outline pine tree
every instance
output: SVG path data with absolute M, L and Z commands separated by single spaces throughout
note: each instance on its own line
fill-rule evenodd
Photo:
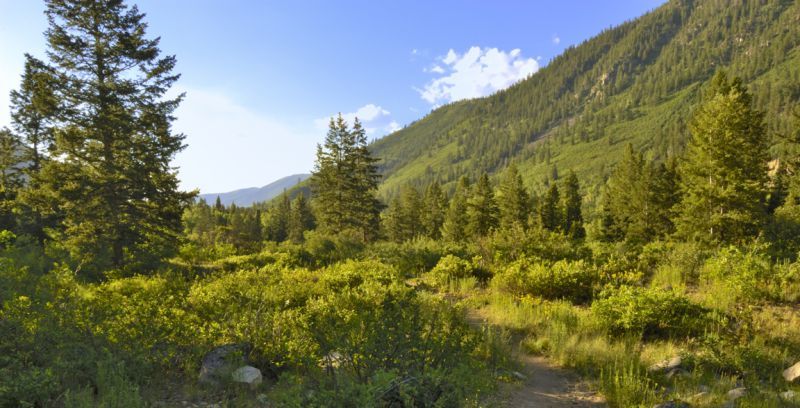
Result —
M 0 231 L 5 230 L 15 231 L 17 226 L 16 219 L 13 212 L 18 191 L 23 186 L 23 174 L 22 172 L 23 160 L 21 153 L 21 142 L 18 136 L 7 129 L 0 129 Z
M 697 110 L 690 125 L 691 138 L 687 148 L 686 158 L 680 167 L 681 188 L 683 195 L 677 226 L 680 234 L 685 237 L 707 243 L 737 243 L 756 236 L 764 225 L 768 158 L 766 134 L 762 113 L 752 108 L 750 96 L 738 78 L 729 80 L 724 73 L 718 73 L 714 78 L 703 103 Z
M 538 213 L 539 213 L 539 218 L 540 226 L 545 229 L 551 231 L 558 231 L 562 224 L 562 211 L 560 208 L 560 196 L 557 184 L 552 182 L 545 195 L 541 200 Z
M 288 237 L 292 242 L 299 243 L 304 242 L 304 232 L 311 230 L 315 227 L 315 223 L 313 215 L 308 205 L 304 194 L 300 194 L 291 202 L 291 209 L 288 226 L 289 230 Z
M 500 224 L 501 228 L 506 229 L 516 226 L 527 227 L 528 220 L 530 213 L 530 197 L 524 185 L 516 165 L 512 164 L 508 168 L 499 186 L 497 200 L 499 211 Z
M 12 124 L 17 133 L 23 137 L 25 146 L 21 150 L 25 162 L 24 171 L 26 178 L 26 185 L 21 190 L 17 199 L 22 232 L 30 234 L 43 246 L 46 238 L 45 227 L 53 227 L 56 223 L 56 217 L 44 217 L 42 213 L 47 213 L 47 203 L 42 201 L 35 193 L 40 187 L 40 171 L 53 142 L 53 134 L 58 106 L 58 100 L 54 92 L 55 79 L 46 64 L 26 53 L 26 60 L 20 88 L 11 92 L 11 110 Z
M 47 69 L 56 80 L 52 84 L 59 101 L 57 130 L 51 154 L 59 159 L 43 163 L 39 196 L 49 198 L 55 211 L 63 216 L 55 236 L 85 271 L 98 273 L 109 268 L 142 271 L 155 267 L 163 258 L 175 253 L 181 228 L 181 214 L 194 194 L 179 192 L 175 169 L 169 163 L 182 148 L 184 136 L 171 131 L 172 114 L 183 97 L 165 99 L 165 95 L 178 76 L 171 73 L 176 61 L 172 56 L 160 58 L 159 39 L 150 40 L 145 37 L 144 14 L 118 0 L 48 0 L 47 5 L 49 58 L 51 63 Z
M 581 208 L 582 203 L 582 199 L 580 195 L 579 188 L 580 188 L 578 179 L 574 172 L 570 171 L 564 183 L 564 201 L 563 230 L 570 238 L 577 239 L 581 239 L 585 237 L 585 230 L 583 224 L 583 220 Z
M 462 176 L 459 181 L 451 198 L 442 227 L 442 236 L 446 241 L 453 242 L 463 242 L 467 237 L 467 227 L 468 223 L 467 210 L 467 201 L 469 197 L 470 189 L 470 182 L 468 176 Z
M 380 177 L 376 164 L 377 159 L 373 158 L 368 148 L 365 132 L 357 118 L 351 131 L 341 115 L 336 119 L 331 119 L 324 144 L 317 147 L 317 157 L 311 181 L 314 200 L 321 228 L 331 234 L 349 230 L 358 232 L 365 241 L 375 240 L 378 235 L 381 211 L 383 206 L 376 196 L 377 187 Z
M 387 235 L 389 239 L 397 242 L 401 242 L 415 238 L 422 234 L 422 202 L 418 192 L 412 185 L 406 185 L 401 190 L 400 194 L 393 201 L 384 215 L 384 224 Z
M 353 164 L 355 185 L 353 202 L 355 205 L 353 211 L 356 226 L 361 232 L 364 241 L 371 241 L 379 238 L 380 214 L 384 207 L 383 203 L 377 198 L 377 190 L 381 177 L 377 165 L 378 159 L 372 156 L 369 149 L 365 130 L 359 120 L 355 117 L 352 133 L 352 137 L 354 145 L 350 160 Z
M 486 236 L 490 231 L 498 226 L 498 209 L 495 201 L 492 187 L 487 174 L 485 172 L 479 179 L 474 188 L 470 198 L 467 202 L 467 206 L 468 226 L 467 231 L 469 235 L 476 236 Z
M 289 225 L 291 210 L 291 202 L 287 193 L 284 191 L 279 202 L 271 208 L 266 219 L 266 231 L 267 239 L 274 242 L 282 242 L 288 239 L 290 231 Z
M 431 182 L 428 186 L 425 192 L 421 217 L 423 235 L 433 239 L 439 239 L 441 236 L 441 229 L 444 222 L 445 214 L 447 207 L 447 198 L 438 182 Z

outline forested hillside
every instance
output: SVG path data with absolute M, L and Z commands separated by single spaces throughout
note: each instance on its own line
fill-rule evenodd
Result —
M 800 16 L 798 1 L 673 2 L 573 48 L 527 80 L 493 96 L 444 106 L 406 129 L 370 145 L 365 126 L 340 114 L 330 122 L 309 180 L 271 202 L 247 207 L 207 202 L 180 190 L 173 160 L 186 138 L 170 128 L 183 96 L 169 97 L 177 58 L 160 55 L 159 40 L 148 32 L 144 13 L 120 0 L 45 0 L 47 59 L 19 56 L 26 69 L 12 96 L 12 126 L 0 132 L 0 407 L 516 407 L 519 400 L 534 406 L 687 407 L 796 407 L 800 402 Z M 545 391 L 540 374 L 566 371 L 575 374 Z M 533 355 L 546 370 L 530 371 Z
M 406 182 L 421 188 L 436 179 L 451 192 L 457 179 L 465 174 L 475 179 L 483 172 L 496 173 L 512 161 L 517 163 L 528 187 L 540 191 L 542 180 L 556 172 L 575 171 L 590 191 L 585 201 L 592 207 L 597 199 L 596 189 L 607 177 L 628 143 L 659 161 L 681 153 L 687 139 L 687 120 L 699 98 L 698 85 L 708 80 L 717 69 L 724 68 L 750 85 L 757 109 L 765 110 L 771 136 L 787 133 L 790 108 L 800 97 L 800 4 L 792 0 L 746 1 L 708 1 L 674 0 L 637 19 L 607 30 L 577 46 L 569 49 L 527 80 L 489 97 L 458 102 L 440 108 L 405 128 L 378 141 L 372 146 L 386 178 L 380 190 L 384 197 L 394 196 Z M 776 158 L 781 150 L 776 145 L 772 153 Z

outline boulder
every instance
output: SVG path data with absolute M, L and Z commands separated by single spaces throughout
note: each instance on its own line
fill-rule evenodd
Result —
M 800 362 L 797 362 L 797 363 L 783 371 L 783 376 L 785 380 L 789 382 L 793 382 L 799 378 L 800 378 Z
M 198 381 L 208 384 L 216 385 L 229 378 L 232 372 L 239 367 L 246 365 L 246 357 L 249 347 L 244 344 L 228 344 L 215 348 L 206 354 L 203 358 Z
M 244 383 L 253 386 L 257 385 L 261 383 L 263 378 L 260 370 L 254 367 L 250 366 L 242 366 L 237 369 L 232 373 L 231 377 L 234 382 Z
M 727 396 L 728 400 L 733 401 L 742 397 L 746 395 L 747 391 L 748 390 L 744 387 L 737 387 L 739 388 L 730 389 L 732 390 L 728 391 Z
M 782 399 L 788 402 L 795 402 L 800 401 L 800 399 L 798 395 L 799 394 L 792 390 L 791 390 L 780 393 L 781 400 Z
M 679 355 L 670 359 L 662 361 L 651 366 L 648 369 L 649 372 L 668 372 L 680 368 L 682 363 L 682 359 Z
M 684 402 L 680 401 L 670 401 L 662 403 L 653 406 L 653 408 L 690 408 L 690 405 Z
M 674 377 L 685 376 L 689 374 L 687 371 L 680 368 L 676 368 L 671 370 L 670 370 L 666 373 L 666 377 L 667 379 L 671 379 Z

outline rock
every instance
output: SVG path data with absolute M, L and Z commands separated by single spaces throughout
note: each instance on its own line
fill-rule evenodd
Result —
M 690 405 L 684 402 L 680 401 L 670 401 L 666 402 L 654 405 L 653 408 L 690 408 Z
M 257 385 L 261 383 L 263 378 L 260 370 L 254 367 L 250 366 L 242 366 L 237 369 L 232 373 L 231 377 L 234 382 L 238 382 L 248 384 L 252 386 Z
M 747 389 L 743 387 L 738 387 L 740 388 L 735 388 L 730 390 L 727 394 L 727 398 L 731 401 L 734 401 L 746 395 L 747 391 Z
M 649 367 L 648 370 L 650 372 L 667 372 L 671 371 L 680 367 L 682 363 L 682 359 L 679 355 L 668 360 L 664 360 Z
M 238 367 L 245 365 L 248 346 L 243 344 L 229 344 L 215 348 L 204 356 L 199 376 L 199 381 L 203 383 L 215 385 L 219 384 L 221 380 L 228 379 L 232 372 Z
M 528 377 L 525 375 L 517 371 L 513 371 L 512 370 L 511 375 L 518 380 L 523 381 L 527 379 Z
M 672 379 L 673 377 L 680 376 L 688 375 L 687 371 L 680 368 L 675 368 L 677 369 L 673 369 L 668 372 L 667 371 L 666 378 L 668 379 Z
M 794 402 L 798 400 L 798 395 L 795 391 L 791 390 L 780 393 L 780 397 L 785 401 L 790 402 Z
M 796 379 L 800 378 L 800 362 L 797 362 L 797 363 L 783 371 L 783 376 L 786 381 L 791 382 L 795 381 Z

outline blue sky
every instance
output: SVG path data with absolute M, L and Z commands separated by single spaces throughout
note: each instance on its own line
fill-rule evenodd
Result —
M 425 115 L 438 105 L 455 100 L 490 94 L 532 74 L 571 45 L 576 45 L 605 29 L 636 17 L 660 5 L 660 0 L 478 1 L 350 1 L 134 0 L 147 15 L 150 36 L 162 36 L 161 50 L 178 58 L 177 71 L 183 75 L 175 90 L 187 92 L 187 99 L 177 113 L 176 130 L 186 133 L 189 147 L 176 158 L 183 187 L 209 193 L 262 185 L 289 174 L 312 170 L 315 145 L 324 138 L 326 118 L 337 113 L 363 118 L 371 137 L 381 136 Z M 26 51 L 43 58 L 46 45 L 42 33 L 46 27 L 43 2 L 32 0 L 0 0 L 0 126 L 8 125 L 8 91 L 17 86 Z

